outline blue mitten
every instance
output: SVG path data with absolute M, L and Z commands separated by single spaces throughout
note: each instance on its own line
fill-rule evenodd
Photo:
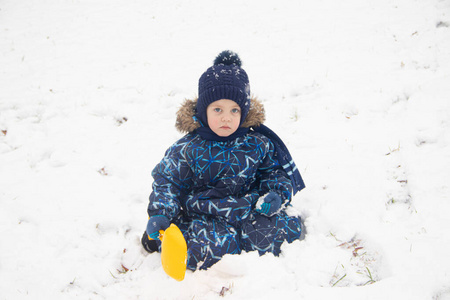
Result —
M 256 205 L 256 211 L 261 214 L 270 217 L 277 213 L 280 209 L 282 204 L 282 200 L 280 196 L 277 193 L 273 192 L 269 192 L 269 193 L 259 199 Z
M 160 235 L 159 231 L 161 230 L 165 230 L 170 226 L 170 222 L 168 218 L 166 216 L 160 215 L 154 215 L 149 218 L 146 230 L 147 233 L 150 238 L 155 240 L 159 239 L 159 235 Z

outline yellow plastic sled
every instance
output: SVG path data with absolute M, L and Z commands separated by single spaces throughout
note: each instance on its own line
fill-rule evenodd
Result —
M 161 258 L 162 266 L 165 272 L 171 277 L 178 281 L 182 281 L 185 276 L 187 260 L 187 245 L 185 240 L 180 230 L 176 225 L 172 223 L 165 231 L 160 230 L 160 235 L 159 237 L 162 242 L 161 247 Z

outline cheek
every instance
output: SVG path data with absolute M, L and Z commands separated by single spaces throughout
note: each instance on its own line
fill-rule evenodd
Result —
M 207 116 L 208 125 L 209 127 L 213 127 L 218 124 L 218 119 L 211 116 Z
M 236 127 L 238 127 L 240 123 L 240 118 L 241 120 L 240 116 L 235 118 L 233 123 L 234 123 Z
M 210 113 L 209 112 L 208 110 L 206 114 L 208 126 L 209 125 L 212 123 L 212 117 Z

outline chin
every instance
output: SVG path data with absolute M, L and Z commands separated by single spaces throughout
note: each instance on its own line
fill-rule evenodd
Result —
M 223 137 L 227 137 L 231 135 L 232 133 L 228 134 L 218 134 L 218 136 Z
M 233 134 L 235 131 L 228 131 L 226 132 L 215 132 L 218 136 L 223 137 L 227 137 Z

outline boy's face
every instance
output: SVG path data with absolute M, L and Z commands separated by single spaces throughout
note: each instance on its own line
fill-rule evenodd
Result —
M 226 99 L 222 99 L 214 102 L 210 104 L 207 108 L 207 118 L 208 124 L 211 130 L 216 134 L 221 137 L 225 137 L 229 136 L 235 132 L 238 128 L 240 123 L 241 113 L 241 109 L 237 103 L 231 100 Z

